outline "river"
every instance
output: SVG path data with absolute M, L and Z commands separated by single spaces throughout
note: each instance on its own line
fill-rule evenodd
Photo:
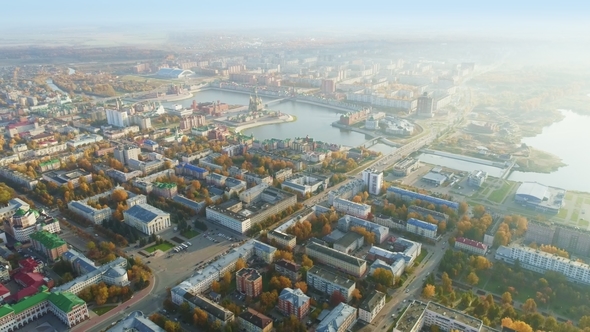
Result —
M 279 139 L 301 137 L 309 136 L 315 140 L 339 144 L 346 146 L 358 146 L 371 138 L 363 134 L 355 132 L 343 130 L 331 126 L 331 123 L 339 119 L 340 113 L 332 109 L 325 107 L 290 101 L 280 103 L 269 108 L 276 110 L 295 116 L 297 120 L 293 122 L 267 125 L 244 130 L 243 133 L 247 135 L 253 134 L 256 139 L 266 139 L 275 138 Z M 248 105 L 249 99 L 249 95 L 235 92 L 216 90 L 206 90 L 195 93 L 193 98 L 174 102 L 169 102 L 163 103 L 164 107 L 175 104 L 180 104 L 188 108 L 192 103 L 192 99 L 198 102 L 203 102 L 220 101 L 232 105 Z M 379 143 L 369 149 L 384 153 L 391 153 L 395 148 Z M 261 96 L 264 103 L 277 98 L 269 98 Z
M 522 142 L 537 149 L 549 152 L 560 157 L 567 166 L 562 167 L 558 170 L 548 174 L 544 173 L 524 172 L 514 171 L 508 179 L 516 181 L 534 181 L 547 185 L 572 190 L 590 192 L 590 176 L 587 176 L 587 166 L 590 162 L 590 149 L 582 147 L 590 137 L 587 130 L 590 126 L 590 116 L 583 116 L 570 111 L 563 111 L 565 118 L 560 121 L 544 128 L 541 134 L 534 137 L 524 138 Z M 357 146 L 369 139 L 364 134 L 342 130 L 331 126 L 331 123 L 339 119 L 340 113 L 330 108 L 288 101 L 271 107 L 275 109 L 298 117 L 296 122 L 268 125 L 245 130 L 244 134 L 252 134 L 259 139 L 304 137 L 308 135 L 316 140 L 324 141 L 349 146 Z M 194 98 L 197 102 L 218 101 L 235 105 L 248 105 L 249 95 L 228 91 L 212 90 L 197 92 L 193 98 L 165 104 L 169 105 L 177 103 L 188 107 Z M 475 169 L 483 169 L 493 176 L 497 176 L 502 173 L 500 168 L 462 161 L 434 155 L 422 154 L 419 158 L 424 162 L 435 164 L 468 172 Z M 392 152 L 394 148 L 381 144 L 377 144 L 370 149 L 386 153 Z M 263 103 L 275 99 L 262 97 Z
M 590 148 L 585 145 L 590 143 L 590 133 L 587 128 L 590 128 L 590 116 L 584 115 L 580 115 L 571 111 L 562 111 L 565 118 L 560 121 L 552 124 L 544 128 L 542 132 L 536 136 L 523 139 L 522 142 L 536 149 L 545 151 L 560 157 L 567 166 L 561 167 L 556 171 L 551 173 L 513 172 L 508 179 L 516 181 L 535 181 L 546 185 L 558 187 L 570 190 L 574 190 L 586 192 L 590 192 L 590 178 L 588 170 L 588 166 L 590 163 Z

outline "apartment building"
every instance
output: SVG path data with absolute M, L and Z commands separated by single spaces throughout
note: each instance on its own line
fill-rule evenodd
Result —
M 242 331 L 249 332 L 269 332 L 273 330 L 273 320 L 261 313 L 249 307 L 247 310 L 241 313 L 238 317 L 238 324 Z
M 389 231 L 388 227 L 383 226 L 351 215 L 346 215 L 338 220 L 338 229 L 344 232 L 348 231 L 353 227 L 362 227 L 375 235 L 375 242 L 379 244 L 386 240 L 389 235 Z
M 413 218 L 407 219 L 406 227 L 406 231 L 422 236 L 432 239 L 435 239 L 437 236 L 438 226 L 424 221 Z
M 359 306 L 359 319 L 369 324 L 373 321 L 373 320 L 383 308 L 385 304 L 385 294 L 379 291 L 373 290 L 370 293 L 364 296 L 364 299 Z
M 293 315 L 297 317 L 297 319 L 302 320 L 309 313 L 310 307 L 310 298 L 306 295 L 299 289 L 284 288 L 279 295 L 279 299 L 278 308 L 285 316 L 289 316 Z
M 362 173 L 362 178 L 368 190 L 368 193 L 372 195 L 379 195 L 381 191 L 383 184 L 383 172 L 379 171 L 375 169 L 365 169 Z
M 393 186 L 390 186 L 387 190 L 387 195 L 388 199 L 401 199 L 410 202 L 418 199 L 422 201 L 430 203 L 438 207 L 442 207 L 445 206 L 454 210 L 454 211 L 458 211 L 459 203 L 427 195 L 414 192 Z
M 357 313 L 357 309 L 344 303 L 340 303 L 319 323 L 316 329 L 316 332 L 342 332 L 347 331 L 350 326 L 356 321 Z
M 287 234 L 280 231 L 272 230 L 268 232 L 267 233 L 267 237 L 270 242 L 275 241 L 280 247 L 287 248 L 291 250 L 296 247 L 296 237 L 290 234 Z
M 309 286 L 325 294 L 329 297 L 336 291 L 343 295 L 347 302 L 351 300 L 353 291 L 355 288 L 355 282 L 342 275 L 340 275 L 318 266 L 313 266 L 307 273 L 306 281 Z
M 467 251 L 476 254 L 483 256 L 487 253 L 488 249 L 487 245 L 478 241 L 473 240 L 462 237 L 459 237 L 455 239 L 455 248 Z
M 590 265 L 531 248 L 523 246 L 501 246 L 496 251 L 495 258 L 510 264 L 514 264 L 517 260 L 523 268 L 543 274 L 547 271 L 553 271 L 560 272 L 569 280 L 577 283 L 590 284 Z
M 367 204 L 360 203 L 356 203 L 342 198 L 335 198 L 332 204 L 336 211 L 357 217 L 367 219 L 371 211 L 371 206 Z
M 220 305 L 199 294 L 195 295 L 189 293 L 185 293 L 183 297 L 184 302 L 188 303 L 191 311 L 198 307 L 206 313 L 209 322 L 218 322 L 223 326 L 234 321 L 235 315 L 230 311 L 226 309 Z
M 300 280 L 301 280 L 301 271 L 300 273 L 301 266 L 294 262 L 282 259 L 275 262 L 274 267 L 276 272 L 283 276 L 287 277 L 291 280 L 293 284 Z
M 254 240 L 249 240 L 241 246 L 230 250 L 230 252 L 216 261 L 209 263 L 204 269 L 197 271 L 194 275 L 180 283 L 180 284 L 171 289 L 172 300 L 175 304 L 179 305 L 185 301 L 186 294 L 198 294 L 203 292 L 211 286 L 212 282 L 221 279 L 222 277 L 227 271 L 234 272 L 236 263 L 240 258 L 246 261 L 254 255 Z
M 257 270 L 249 268 L 244 268 L 236 272 L 236 286 L 238 291 L 252 298 L 257 298 L 262 292 L 262 276 Z
M 41 231 L 34 233 L 30 236 L 33 248 L 39 252 L 40 252 L 51 261 L 55 261 L 64 253 L 69 250 L 68 249 L 67 243 L 58 236 L 52 233 L 45 231 Z
M 441 331 L 454 331 L 477 332 L 499 332 L 499 331 L 484 325 L 481 320 L 463 313 L 459 311 L 446 307 L 434 302 L 425 303 L 418 301 L 413 301 L 408 307 L 402 316 L 398 321 L 393 331 L 396 332 L 416 332 L 428 328 L 429 330 L 436 326 Z
M 304 250 L 309 257 L 313 258 L 319 262 L 325 264 L 343 272 L 347 273 L 356 277 L 360 277 L 365 274 L 367 267 L 367 262 L 364 260 L 341 252 L 323 245 L 315 243 L 309 243 Z

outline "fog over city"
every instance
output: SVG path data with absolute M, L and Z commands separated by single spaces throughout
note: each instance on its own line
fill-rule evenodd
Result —
M 590 148 L 590 2 L 558 1 L 283 1 L 24 0 L 2 2 L 0 33 L 0 331 L 152 331 L 297 332 L 376 331 L 561 332 L 590 331 Z

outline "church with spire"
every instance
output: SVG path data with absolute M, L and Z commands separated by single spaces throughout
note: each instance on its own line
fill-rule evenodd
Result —
M 254 96 L 250 96 L 248 111 L 251 112 L 261 111 L 263 108 L 263 104 L 262 100 L 257 94 L 257 89 L 254 89 Z

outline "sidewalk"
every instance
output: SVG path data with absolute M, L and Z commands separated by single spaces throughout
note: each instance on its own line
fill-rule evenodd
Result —
M 101 323 L 106 320 L 110 319 L 114 316 L 119 314 L 129 306 L 131 306 L 129 313 L 133 311 L 133 306 L 145 298 L 152 291 L 155 286 L 155 278 L 153 275 L 150 281 L 150 286 L 133 295 L 133 298 L 121 304 L 116 308 L 113 309 L 101 316 L 96 316 L 86 320 L 78 325 L 71 329 L 72 332 L 81 332 L 86 331 L 90 328 Z

